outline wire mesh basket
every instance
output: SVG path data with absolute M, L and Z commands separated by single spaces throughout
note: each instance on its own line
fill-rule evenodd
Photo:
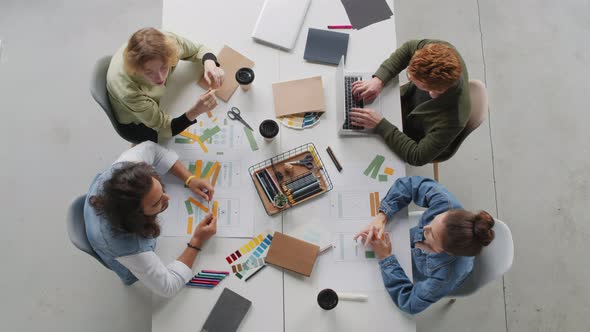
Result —
M 328 192 L 334 188 L 324 164 L 313 143 L 307 143 L 251 166 L 249 172 L 261 201 L 268 215 L 273 215 L 284 210 L 303 203 L 318 196 Z M 286 200 L 285 205 L 277 204 L 277 198 L 281 194 Z M 279 198 L 278 202 L 285 202 Z

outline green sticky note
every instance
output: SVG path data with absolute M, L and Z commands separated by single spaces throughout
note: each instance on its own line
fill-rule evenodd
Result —
M 192 215 L 194 212 L 191 204 L 189 200 L 186 200 L 185 203 L 186 209 L 189 215 Z
M 252 151 L 255 151 L 259 149 L 253 134 L 253 131 L 246 127 L 243 127 L 247 137 Z
M 210 138 L 221 131 L 222 130 L 218 127 L 220 126 L 215 126 L 215 127 L 208 129 L 205 130 L 202 136 L 200 136 L 200 139 L 203 141 L 209 140 Z
M 370 175 L 373 179 L 377 179 L 378 173 L 381 167 L 385 160 L 385 157 L 381 155 L 377 155 L 369 165 L 363 174 L 366 176 Z
M 382 182 L 387 182 L 388 180 L 388 176 L 383 174 L 380 174 L 379 177 L 379 181 Z
M 210 169 L 213 165 L 215 163 L 208 161 L 204 169 L 202 170 L 201 174 L 201 178 L 204 178 L 208 173 Z
M 375 258 L 375 252 L 371 251 L 365 251 L 365 258 L 370 259 Z
M 180 138 L 175 138 L 175 143 L 185 144 L 189 144 L 190 143 L 190 139 L 189 138 L 185 138 L 179 137 Z

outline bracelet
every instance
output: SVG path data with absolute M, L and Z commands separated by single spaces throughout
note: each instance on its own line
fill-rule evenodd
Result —
M 202 250 L 200 247 L 197 247 L 190 244 L 190 242 L 187 242 L 187 247 L 191 248 L 199 252 Z
M 185 185 L 183 186 L 188 187 L 191 180 L 197 177 L 194 175 L 190 175 L 192 176 L 189 176 L 185 182 Z

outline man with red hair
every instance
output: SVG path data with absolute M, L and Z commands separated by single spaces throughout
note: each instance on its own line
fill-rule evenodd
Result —
M 464 128 L 470 116 L 470 106 L 467 69 L 463 60 L 455 48 L 445 41 L 424 39 L 406 42 L 381 64 L 371 80 L 354 82 L 352 92 L 355 97 L 370 103 L 382 90 L 383 86 L 405 69 L 410 82 L 401 87 L 401 97 L 403 132 L 378 113 L 371 109 L 354 108 L 350 114 L 354 125 L 375 129 L 378 134 L 383 137 L 387 145 L 404 161 L 415 166 L 421 166 L 447 156 L 453 150 L 453 143 Z

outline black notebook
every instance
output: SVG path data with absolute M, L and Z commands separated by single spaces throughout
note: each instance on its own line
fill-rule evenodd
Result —
M 338 65 L 342 56 L 346 57 L 349 39 L 349 35 L 345 33 L 309 28 L 306 45 L 304 56 L 304 59 L 311 62 L 325 63 L 329 64 Z
M 201 331 L 202 332 L 236 332 L 241 322 L 248 311 L 252 303 L 247 299 L 234 292 L 227 288 L 224 289 L 209 315 Z

